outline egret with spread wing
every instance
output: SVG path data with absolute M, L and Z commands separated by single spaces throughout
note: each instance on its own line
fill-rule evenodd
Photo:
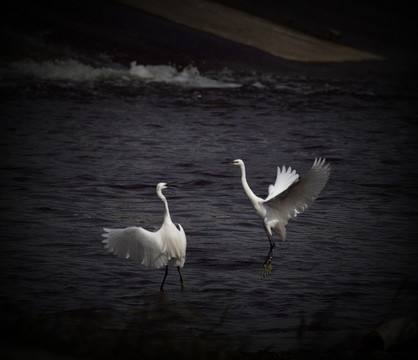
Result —
M 175 225 L 171 220 L 167 201 L 165 197 L 162 193 L 162 190 L 167 188 L 166 183 L 159 183 L 156 189 L 157 195 L 161 199 L 165 206 L 164 218 L 163 223 L 159 230 L 155 232 L 151 232 L 139 227 L 130 227 L 123 229 L 110 229 L 104 228 L 103 241 L 106 249 L 121 258 L 132 259 L 147 267 L 158 268 L 165 266 L 165 275 L 160 287 L 161 292 L 164 292 L 163 288 L 168 272 L 168 266 L 177 267 L 179 274 L 182 291 L 184 286 L 180 270 L 184 265 L 185 261 L 187 243 L 185 232 L 180 224 Z
M 270 274 L 272 267 L 271 263 L 275 246 L 272 233 L 276 233 L 283 241 L 286 239 L 286 226 L 289 219 L 293 218 L 307 209 L 318 196 L 324 187 L 328 180 L 330 175 L 330 165 L 326 164 L 324 159 L 315 159 L 313 166 L 305 176 L 301 177 L 290 167 L 278 167 L 276 180 L 274 185 L 270 185 L 268 195 L 265 200 L 255 195 L 249 186 L 246 178 L 246 174 L 244 162 L 239 159 L 233 161 L 233 164 L 240 166 L 242 185 L 256 212 L 262 221 L 270 243 L 270 249 L 263 267 L 263 277 Z

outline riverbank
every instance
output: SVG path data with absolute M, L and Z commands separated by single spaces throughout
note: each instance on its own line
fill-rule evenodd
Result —
M 272 55 L 260 50 L 218 37 L 212 34 L 194 29 L 133 8 L 114 1 L 90 1 L 83 2 L 47 2 L 19 4 L 11 4 L 2 17 L 2 52 L 0 59 L 7 61 L 29 57 L 45 58 L 71 56 L 74 51 L 87 57 L 99 53 L 115 62 L 126 65 L 135 60 L 138 64 L 173 64 L 180 67 L 195 65 L 202 71 L 226 68 L 238 71 L 257 71 L 305 75 L 311 73 L 337 74 L 347 72 L 369 73 L 395 67 L 401 71 L 415 68 L 415 47 L 408 43 L 414 27 L 410 22 L 405 9 L 397 8 L 389 22 L 386 18 L 390 12 L 387 3 L 377 7 L 368 4 L 361 6 L 355 2 L 350 7 L 346 4 L 325 6 L 328 2 L 314 8 L 307 2 L 298 2 L 298 7 L 287 2 L 278 4 L 263 0 L 256 7 L 248 1 L 239 2 L 223 1 L 225 5 L 268 21 L 281 24 L 302 34 L 344 47 L 348 47 L 383 57 L 386 61 L 326 62 L 300 62 Z

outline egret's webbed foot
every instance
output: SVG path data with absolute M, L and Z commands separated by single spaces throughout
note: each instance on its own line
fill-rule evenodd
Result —
M 272 268 L 272 264 L 271 264 L 275 247 L 275 243 L 273 242 L 271 242 L 269 251 L 263 266 L 262 275 L 263 278 L 271 274 Z
M 272 267 L 271 263 L 267 265 L 265 264 L 263 265 L 262 274 L 262 278 L 266 277 L 266 276 L 270 275 L 272 268 Z

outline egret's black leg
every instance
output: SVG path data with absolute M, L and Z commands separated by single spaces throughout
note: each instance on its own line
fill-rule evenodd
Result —
M 270 248 L 267 256 L 263 266 L 262 277 L 264 277 L 270 274 L 272 269 L 272 265 L 271 264 L 274 252 L 276 245 L 271 235 L 267 232 L 269 241 L 270 243 Z
M 274 243 L 270 248 L 268 254 L 264 263 L 265 266 L 271 265 L 272 260 L 275 248 L 276 245 Z
M 183 291 L 184 289 L 184 285 L 182 276 L 180 270 L 180 266 L 177 267 L 179 274 L 181 286 L 181 290 Z
M 160 288 L 161 293 L 164 293 L 163 286 L 167 277 L 168 273 L 168 266 L 167 264 L 164 277 L 162 282 Z
M 275 246 L 275 244 L 272 236 L 265 223 L 263 221 L 263 226 L 265 230 L 268 237 L 269 242 L 270 244 L 270 248 L 274 248 Z

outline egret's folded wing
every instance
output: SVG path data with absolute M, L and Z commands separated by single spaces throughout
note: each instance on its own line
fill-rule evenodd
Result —
M 277 169 L 277 175 L 276 180 L 274 184 L 269 186 L 269 194 L 265 200 L 266 202 L 274 198 L 286 190 L 294 183 L 299 179 L 299 176 L 294 169 L 293 172 L 290 166 L 287 170 L 284 165 L 281 170 L 279 166 Z
M 122 258 L 129 258 L 137 261 L 141 264 L 150 267 L 159 268 L 167 264 L 167 258 L 164 252 L 164 246 L 159 232 L 151 232 L 139 227 L 129 227 L 124 229 L 110 229 L 104 228 L 105 233 L 103 234 L 105 247 L 107 249 L 115 255 Z
M 267 204 L 279 212 L 280 216 L 287 220 L 298 215 L 307 209 L 318 196 L 324 187 L 330 176 L 330 168 L 329 164 L 325 164 L 325 159 L 320 158 L 315 160 L 313 165 L 309 172 L 298 181 L 293 184 L 284 192 L 269 200 L 265 201 Z
M 180 234 L 180 248 L 179 250 L 180 256 L 178 257 L 179 261 L 179 266 L 181 267 L 185 266 L 184 265 L 186 254 L 187 242 L 186 235 L 184 231 L 184 230 L 180 224 L 177 224 L 178 229 Z
M 179 223 L 178 225 L 180 232 L 182 240 L 181 243 L 181 249 L 182 253 L 186 254 L 187 242 L 186 235 L 183 228 Z

